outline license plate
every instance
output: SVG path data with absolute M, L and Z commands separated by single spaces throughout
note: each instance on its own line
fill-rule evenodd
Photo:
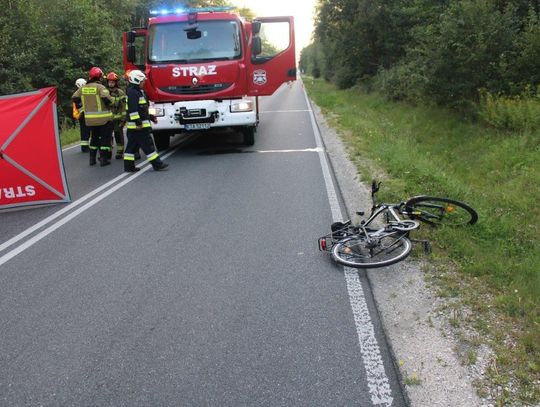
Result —
M 187 124 L 184 124 L 186 130 L 197 130 L 208 129 L 212 126 L 211 125 L 210 123 L 191 123 Z

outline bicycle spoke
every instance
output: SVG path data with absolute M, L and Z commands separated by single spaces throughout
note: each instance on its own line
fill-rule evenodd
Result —
M 411 249 L 411 244 L 404 234 L 389 233 L 382 236 L 370 236 L 368 240 L 365 236 L 358 236 L 338 243 L 332 252 L 335 259 L 341 263 L 352 267 L 363 268 L 369 268 L 380 267 L 392 264 L 405 258 L 409 253 Z

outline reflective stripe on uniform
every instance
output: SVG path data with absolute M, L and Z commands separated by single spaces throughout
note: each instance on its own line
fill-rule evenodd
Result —
M 139 100 L 139 105 L 143 105 L 148 103 L 147 102 L 145 98 L 144 97 L 140 97 Z
M 87 140 L 82 140 L 80 143 L 81 146 L 87 146 L 89 145 L 89 141 Z
M 159 156 L 159 155 L 155 150 L 154 152 L 148 155 L 147 157 L 148 161 L 152 161 L 158 158 Z
M 90 146 L 90 149 L 93 150 L 98 150 L 98 147 L 96 146 Z
M 130 161 L 135 161 L 135 156 L 134 154 L 124 153 L 123 158 L 125 159 L 123 160 Z
M 137 126 L 135 122 L 127 122 L 127 124 L 126 128 L 129 129 L 137 129 Z M 151 128 L 151 123 L 149 120 L 146 120 L 142 121 L 142 128 Z
M 102 146 L 101 145 L 100 150 L 107 151 L 111 151 L 111 147 Z
M 99 112 L 85 112 L 85 117 L 86 119 L 99 118 L 111 118 L 113 117 L 112 112 L 108 111 L 101 111 Z
M 133 112 L 129 114 L 129 116 L 131 120 L 135 120 L 140 119 L 140 116 L 138 112 Z

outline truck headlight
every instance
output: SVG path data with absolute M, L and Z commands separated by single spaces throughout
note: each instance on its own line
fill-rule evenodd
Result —
M 150 107 L 148 111 L 150 115 L 157 116 L 155 117 L 160 117 L 165 115 L 165 112 L 163 108 L 157 107 Z
M 253 101 L 245 100 L 235 102 L 231 103 L 231 112 L 246 112 L 253 111 Z

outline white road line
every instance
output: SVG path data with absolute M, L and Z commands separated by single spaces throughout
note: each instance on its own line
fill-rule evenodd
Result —
M 355 323 L 362 358 L 366 372 L 368 387 L 373 405 L 388 407 L 392 405 L 393 399 L 388 377 L 385 370 L 375 332 L 363 290 L 357 271 L 351 268 L 345 267 L 344 272 L 352 311 Z M 343 219 L 333 180 L 331 175 L 327 158 L 324 152 L 322 140 L 315 119 L 313 111 L 309 109 L 311 121 L 315 137 L 331 210 L 333 222 L 343 221 Z M 311 106 L 304 88 L 304 96 L 308 107 Z
M 295 149 L 275 150 L 253 150 L 253 152 L 258 153 L 286 153 L 305 152 L 315 152 L 319 153 L 323 150 L 319 148 L 308 148 L 306 149 Z M 252 151 L 247 150 L 250 152 Z
M 66 151 L 80 146 L 80 143 L 76 143 L 78 144 L 75 144 L 71 146 L 67 147 L 63 149 L 62 150 L 62 151 Z
M 67 205 L 62 209 L 54 213 L 46 218 L 0 245 L 0 252 L 11 246 L 32 233 L 74 208 L 80 205 L 95 195 L 108 188 L 123 178 L 127 177 L 129 173 L 122 173 L 122 174 L 113 179 L 92 191 L 75 201 Z
M 135 179 L 150 168 L 150 164 L 127 179 L 109 189 L 103 194 L 94 199 L 56 223 L 46 229 L 11 251 L 0 257 L 0 266 L 31 246 L 63 225 L 117 190 Z M 74 202 L 68 205 L 60 211 L 56 212 L 23 232 L 0 245 L 0 252 L 11 246 L 72 209 L 80 205 L 95 195 L 108 188 L 123 178 L 127 177 L 130 173 L 122 173 L 122 174 L 96 189 Z M 175 152 L 178 146 L 185 143 L 182 142 L 169 152 L 162 156 L 163 160 Z M 146 161 L 138 165 L 143 167 Z M 192 138 L 186 138 L 185 142 L 189 141 Z
M 131 182 L 147 171 L 152 166 L 148 165 L 138 172 L 133 174 L 131 177 L 115 185 L 104 193 L 100 195 L 80 208 L 72 212 L 64 218 L 42 231 L 11 251 L 0 257 L 0 266 L 41 240 L 77 216 L 98 203 L 128 183 Z M 176 149 L 162 156 L 163 160 L 175 152 Z
M 306 112 L 310 112 L 310 110 L 279 110 L 275 111 L 260 111 L 259 114 L 272 113 L 291 113 Z

